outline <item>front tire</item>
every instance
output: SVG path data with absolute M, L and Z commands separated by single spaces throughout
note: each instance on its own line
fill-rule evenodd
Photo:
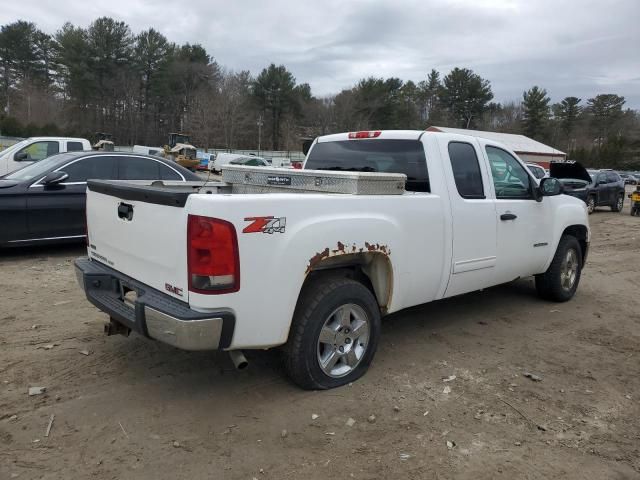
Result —
M 624 201 L 624 197 L 621 193 L 617 198 L 614 204 L 611 205 L 611 210 L 614 212 L 619 212 L 623 210 Z
M 285 368 L 289 376 L 296 384 L 305 389 L 326 389 L 333 388 L 353 382 L 365 374 L 375 354 L 381 330 L 380 311 L 373 293 L 361 283 L 349 278 L 331 276 L 314 280 L 304 288 L 295 311 L 288 341 L 283 350 L 285 357 Z
M 578 241 L 575 237 L 567 235 L 563 235 L 559 243 L 557 250 L 551 263 L 546 272 L 535 276 L 535 282 L 537 291 L 540 297 L 544 299 L 559 302 L 565 302 L 571 299 L 574 295 L 576 291 L 581 277 L 582 263 L 582 252 L 581 247 Z
M 595 196 L 591 195 L 590 195 L 587 200 L 587 210 L 589 215 L 593 214 L 595 210 L 596 206 L 596 200 Z

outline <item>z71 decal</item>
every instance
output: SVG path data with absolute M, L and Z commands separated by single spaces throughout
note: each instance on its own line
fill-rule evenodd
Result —
M 286 225 L 286 217 L 279 217 L 268 216 L 264 217 L 250 217 L 243 219 L 250 223 L 243 229 L 243 233 L 265 233 L 269 234 L 278 233 L 284 233 Z

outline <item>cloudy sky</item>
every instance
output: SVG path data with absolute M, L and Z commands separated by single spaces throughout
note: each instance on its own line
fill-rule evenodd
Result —
M 21 19 L 35 22 L 42 29 L 53 34 L 66 20 L 85 27 L 98 16 L 109 16 L 126 21 L 135 33 L 150 27 L 158 29 L 176 43 L 201 43 L 220 64 L 232 70 L 249 70 L 255 74 L 271 62 L 286 65 L 299 82 L 309 82 L 315 95 L 336 93 L 367 76 L 386 77 L 393 76 L 420 82 L 433 67 L 444 73 L 456 66 L 468 67 L 490 80 L 497 101 L 520 99 L 523 90 L 537 84 L 547 89 L 554 102 L 571 94 L 586 99 L 599 93 L 615 93 L 625 96 L 630 107 L 640 108 L 640 0 L 326 0 L 320 1 L 264 0 L 117 0 L 89 2 L 85 0 L 22 0 L 4 2 L 0 10 L 0 25 Z

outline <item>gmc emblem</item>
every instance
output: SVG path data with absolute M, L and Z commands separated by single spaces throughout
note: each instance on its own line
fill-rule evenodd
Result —
M 179 288 L 169 284 L 170 283 L 165 283 L 165 290 L 169 292 L 179 296 L 183 296 L 183 289 L 181 288 Z

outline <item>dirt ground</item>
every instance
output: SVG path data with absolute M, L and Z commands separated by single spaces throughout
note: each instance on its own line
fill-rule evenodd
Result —
M 302 392 L 284 377 L 277 351 L 248 353 L 250 368 L 235 372 L 227 355 L 220 353 L 187 353 L 138 337 L 103 337 L 101 328 L 106 317 L 85 300 L 74 279 L 72 259 L 83 254 L 82 246 L 5 251 L 0 256 L 0 479 L 178 479 L 323 479 L 327 478 L 462 479 L 585 479 L 640 479 L 640 218 L 629 216 L 628 204 L 620 215 L 603 208 L 590 217 L 593 231 L 591 251 L 577 296 L 567 304 L 547 303 L 536 298 L 532 278 L 416 308 L 385 318 L 379 350 L 368 375 L 353 385 L 326 392 Z M 28 387 L 47 387 L 44 395 L 28 396 Z M 525 371 L 540 376 L 540 382 L 523 377 Z M 53 416 L 49 437 L 44 435 Z

